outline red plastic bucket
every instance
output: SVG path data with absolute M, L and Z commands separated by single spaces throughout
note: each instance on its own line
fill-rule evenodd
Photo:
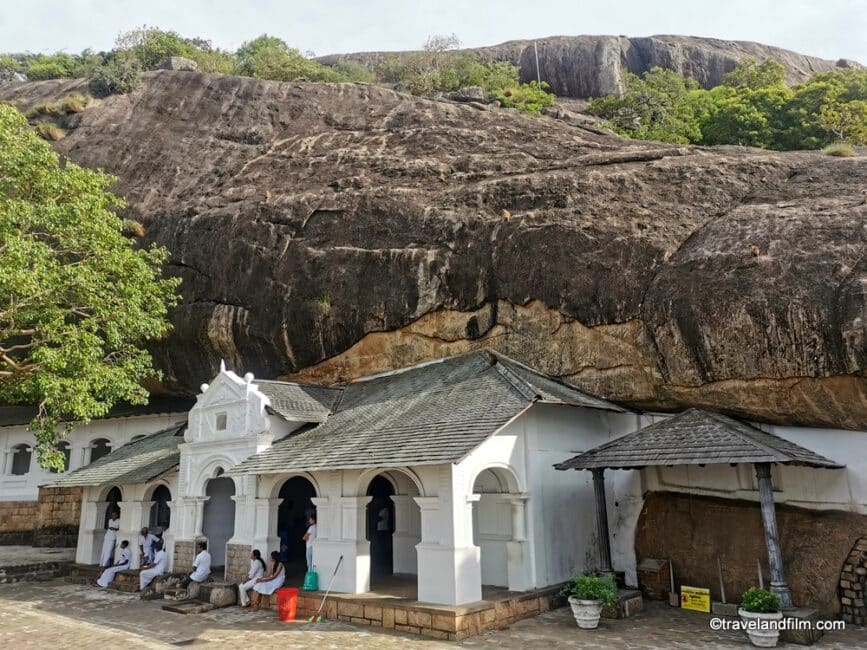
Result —
M 297 588 L 287 587 L 289 588 L 281 588 L 276 591 L 277 597 L 278 618 L 282 621 L 292 621 L 296 619 L 297 605 L 299 589 Z

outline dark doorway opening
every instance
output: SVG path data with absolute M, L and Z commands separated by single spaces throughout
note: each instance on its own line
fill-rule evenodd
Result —
M 171 494 L 168 488 L 163 485 L 159 485 L 154 491 L 152 497 L 153 504 L 151 508 L 149 523 L 150 532 L 155 532 L 159 528 L 161 533 L 168 529 L 170 524 L 170 508 L 168 504 L 171 500 Z
M 212 566 L 212 575 L 225 574 L 226 554 L 226 546 L 228 541 L 234 533 L 235 511 L 235 504 L 231 497 L 235 495 L 235 485 L 233 479 L 226 477 L 218 477 L 208 481 L 206 487 L 206 496 L 211 497 L 205 503 L 203 518 L 203 533 L 208 542 L 208 550 L 211 556 Z
M 285 481 L 281 487 L 278 496 L 282 500 L 278 507 L 278 514 L 277 533 L 280 540 L 280 547 L 281 559 L 286 567 L 287 576 L 303 576 L 306 569 L 306 543 L 303 537 L 307 529 L 307 521 L 310 516 L 315 516 L 315 507 L 312 501 L 316 494 L 313 484 L 305 478 L 300 476 L 295 476 Z
M 117 512 L 119 517 L 121 509 L 119 504 L 122 500 L 122 494 L 119 488 L 115 486 L 110 489 L 106 497 L 107 506 L 105 511 L 103 528 L 107 529 L 110 516 L 112 512 Z
M 394 503 L 390 497 L 396 493 L 390 481 L 383 476 L 379 475 L 373 478 L 368 488 L 367 495 L 373 497 L 367 507 L 367 537 L 370 542 L 371 566 L 371 578 L 393 575 L 393 539 L 395 514 L 394 509 Z

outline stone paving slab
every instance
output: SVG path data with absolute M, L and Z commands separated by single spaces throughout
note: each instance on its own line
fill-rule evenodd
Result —
M 567 607 L 515 623 L 512 627 L 454 643 L 378 630 L 330 620 L 316 624 L 280 622 L 271 611 L 252 612 L 232 606 L 197 615 L 182 615 L 161 611 L 161 601 L 141 601 L 136 595 L 112 592 L 56 580 L 42 583 L 22 583 L 0 586 L 0 643 L 14 648 L 81 647 L 163 648 L 185 646 L 220 649 L 255 648 L 315 648 L 319 650 L 356 650 L 360 648 L 430 650 L 461 647 L 505 650 L 577 648 L 671 649 L 716 648 L 751 648 L 743 633 L 712 632 L 708 625 L 711 616 L 672 608 L 657 602 L 647 603 L 647 610 L 629 619 L 603 619 L 597 631 L 578 630 Z M 843 632 L 828 632 L 815 648 L 867 648 L 867 629 L 850 626 Z M 785 648 L 800 648 L 804 646 L 780 645 Z

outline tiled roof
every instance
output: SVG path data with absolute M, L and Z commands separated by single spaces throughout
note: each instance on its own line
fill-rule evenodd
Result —
M 179 465 L 179 453 L 178 446 L 183 440 L 181 435 L 186 423 L 181 423 L 122 446 L 90 464 L 68 474 L 60 475 L 53 484 L 60 487 L 77 486 L 94 486 L 98 485 L 144 483 Z
M 151 397 L 148 404 L 142 405 L 120 404 L 111 409 L 101 420 L 115 418 L 174 413 L 187 413 L 196 401 L 191 398 L 157 397 Z M 36 408 L 31 406 L 0 406 L 0 426 L 15 426 L 29 424 L 36 414 Z
M 301 420 L 307 422 L 322 422 L 329 416 L 343 389 L 276 381 L 256 380 L 256 387 L 270 399 L 270 410 L 277 415 L 288 420 Z
M 257 474 L 332 469 L 455 463 L 534 402 L 550 402 L 621 411 L 619 407 L 543 376 L 497 353 L 477 351 L 352 383 L 344 387 L 333 412 L 324 423 L 312 429 L 293 434 L 230 470 L 229 474 Z
M 765 462 L 831 468 L 841 468 L 839 464 L 796 444 L 729 417 L 696 409 L 689 410 L 597 447 L 556 465 L 556 469 L 591 469 L 595 468 L 632 469 L 650 466 L 697 465 Z

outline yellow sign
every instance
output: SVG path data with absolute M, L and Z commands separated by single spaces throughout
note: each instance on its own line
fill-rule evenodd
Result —
M 710 589 L 681 586 L 681 594 L 680 598 L 681 608 L 709 613 L 711 606 Z

